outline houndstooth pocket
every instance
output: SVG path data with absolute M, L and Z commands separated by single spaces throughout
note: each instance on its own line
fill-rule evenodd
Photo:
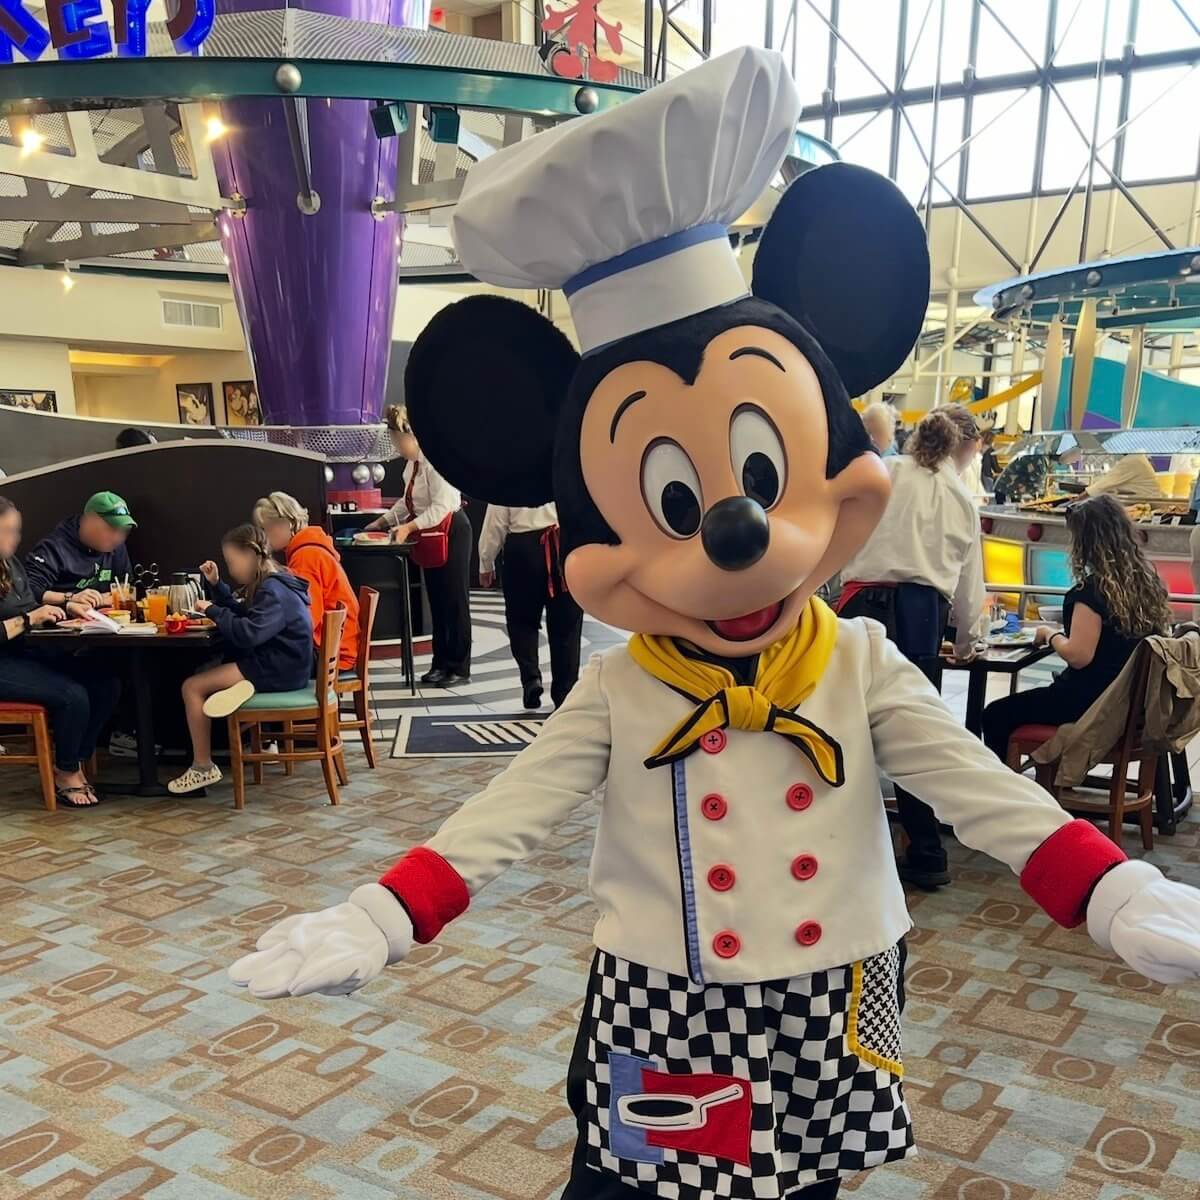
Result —
M 898 945 L 882 953 L 854 964 L 851 1003 L 846 1033 L 848 1050 L 864 1062 L 898 1076 L 903 1076 L 899 997 L 900 987 L 901 953 Z

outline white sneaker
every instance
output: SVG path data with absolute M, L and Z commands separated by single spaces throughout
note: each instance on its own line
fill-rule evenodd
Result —
M 217 784 L 222 778 L 222 773 L 215 764 L 205 768 L 199 768 L 193 765 L 177 778 L 168 782 L 167 787 L 169 792 L 176 795 L 187 794 Z
M 227 717 L 245 704 L 255 693 L 255 686 L 248 681 L 244 680 L 213 694 L 207 698 L 203 705 L 203 711 L 206 716 L 216 719 Z

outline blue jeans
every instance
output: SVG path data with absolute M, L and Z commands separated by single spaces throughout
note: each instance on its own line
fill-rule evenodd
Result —
M 36 703 L 46 708 L 54 736 L 56 768 L 72 773 L 95 752 L 98 735 L 114 710 L 120 691 L 119 679 L 98 670 L 95 661 L 77 660 L 67 656 L 57 657 L 51 662 L 14 649 L 0 652 L 0 700 Z

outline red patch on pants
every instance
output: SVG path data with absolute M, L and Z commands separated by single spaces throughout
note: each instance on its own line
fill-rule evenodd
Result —
M 740 1097 L 706 1107 L 704 1111 L 704 1123 L 701 1128 L 685 1130 L 653 1129 L 646 1131 L 647 1144 L 656 1147 L 707 1155 L 749 1166 L 752 1104 L 750 1082 L 732 1076 L 705 1074 L 686 1075 L 662 1073 L 643 1068 L 642 1082 L 644 1093 L 680 1095 L 697 1099 L 712 1095 L 737 1085 L 742 1089 Z

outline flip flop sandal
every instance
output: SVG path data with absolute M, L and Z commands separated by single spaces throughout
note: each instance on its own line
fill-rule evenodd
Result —
M 81 795 L 96 795 L 88 787 L 69 787 L 67 788 L 56 788 L 56 799 L 64 806 L 75 809 L 83 809 L 96 807 L 100 802 L 97 796 L 94 802 L 81 802 L 73 797 Z

